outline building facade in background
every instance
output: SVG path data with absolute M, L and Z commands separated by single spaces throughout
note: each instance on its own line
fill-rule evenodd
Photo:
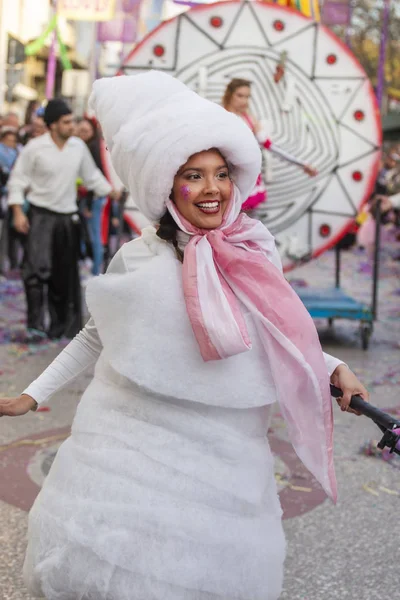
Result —
M 51 43 L 50 34 L 43 47 L 33 56 L 25 57 L 25 46 L 42 35 L 49 23 L 52 15 L 52 9 L 50 0 L 0 0 L 0 112 L 15 110 L 22 116 L 29 101 L 36 99 L 40 101 L 44 100 L 47 65 Z M 79 71 L 87 70 L 89 56 L 90 44 L 81 44 L 82 55 L 78 51 L 78 38 L 87 40 L 92 24 L 88 23 L 67 22 L 64 18 L 59 18 L 59 26 L 62 39 L 67 49 L 73 68 Z M 63 72 L 61 64 L 57 61 L 55 93 L 60 96 L 62 90 L 62 82 Z

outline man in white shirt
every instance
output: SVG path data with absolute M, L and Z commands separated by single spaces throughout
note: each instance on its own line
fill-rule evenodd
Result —
M 78 264 L 80 237 L 80 220 L 77 212 L 76 193 L 76 182 L 80 177 L 88 189 L 93 190 L 99 197 L 113 193 L 111 186 L 95 164 L 85 143 L 73 136 L 74 120 L 71 111 L 63 100 L 50 100 L 43 115 L 49 132 L 29 142 L 22 151 L 15 165 L 9 184 L 8 204 L 12 208 L 15 229 L 27 235 L 25 254 L 22 272 L 27 301 L 27 318 L 28 340 L 35 341 L 47 335 L 52 338 L 63 336 L 72 337 L 81 329 L 81 300 Z M 47 301 L 50 317 L 50 326 L 46 335 L 44 320 L 44 293 L 47 285 Z M 25 198 L 26 192 L 30 207 L 26 210 Z

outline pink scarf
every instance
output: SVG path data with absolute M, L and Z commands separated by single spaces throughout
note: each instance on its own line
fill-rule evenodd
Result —
M 281 272 L 271 261 L 275 249 L 274 239 L 262 223 L 240 214 L 241 200 L 239 190 L 234 186 L 233 196 L 220 227 L 213 230 L 200 230 L 189 223 L 179 212 L 172 202 L 168 200 L 167 207 L 181 230 L 191 236 L 185 250 L 183 266 L 183 287 L 188 315 L 204 361 L 223 359 L 252 349 L 241 307 L 241 303 L 250 311 L 265 351 L 265 357 L 270 365 L 282 414 L 286 421 L 292 444 L 300 459 L 321 484 L 327 494 L 336 502 L 337 493 L 333 462 L 333 419 L 328 374 L 315 326 L 306 309 Z

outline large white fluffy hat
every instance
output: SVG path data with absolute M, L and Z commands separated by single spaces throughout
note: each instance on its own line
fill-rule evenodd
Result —
M 261 168 L 261 152 L 253 134 L 243 120 L 220 106 L 202 98 L 175 78 L 158 71 L 150 71 L 142 74 L 101 79 L 95 82 L 89 103 L 101 125 L 114 168 L 122 181 L 132 195 L 140 211 L 153 222 L 157 222 L 165 212 L 165 204 L 170 194 L 175 174 L 192 154 L 217 147 L 233 168 L 233 175 L 244 202 L 252 190 Z

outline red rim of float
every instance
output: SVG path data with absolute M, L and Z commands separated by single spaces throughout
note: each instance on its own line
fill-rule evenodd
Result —
M 359 62 L 346 45 L 331 31 L 326 26 L 319 24 L 320 27 L 350 59 L 360 72 L 360 75 L 365 75 L 368 86 L 368 94 L 375 110 L 373 111 L 377 133 L 377 149 L 382 145 L 382 130 L 379 106 L 372 86 L 364 70 Z M 130 61 L 137 52 L 164 28 L 181 16 L 179 15 L 161 23 L 142 40 L 126 57 L 123 62 L 121 69 L 118 70 L 117 75 L 123 75 L 123 68 L 126 63 Z M 313 252 L 311 256 L 312 259 L 316 258 L 337 244 L 344 235 L 354 226 L 355 217 L 347 222 L 329 242 Z M 358 210 L 367 202 L 373 191 L 379 167 L 380 153 L 377 153 L 376 159 L 370 170 L 368 184 L 363 198 L 359 205 Z M 268 3 L 261 0 L 253 0 L 253 3 L 261 6 L 265 9 L 291 13 L 295 13 L 297 17 L 311 23 L 312 19 L 291 8 Z M 190 11 L 199 12 L 209 10 L 211 5 L 213 9 L 219 6 L 238 5 L 242 4 L 241 0 L 231 0 L 226 2 L 225 1 L 193 7 Z M 284 267 L 284 271 L 289 271 L 297 267 L 297 262 Z

